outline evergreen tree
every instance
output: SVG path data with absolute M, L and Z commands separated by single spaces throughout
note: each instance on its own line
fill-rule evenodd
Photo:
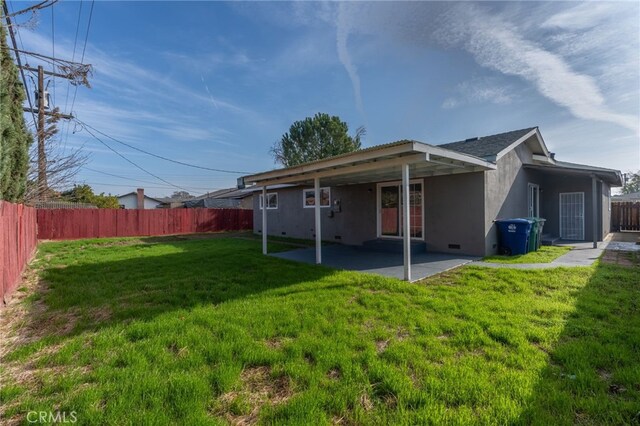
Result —
M 90 186 L 86 184 L 81 185 L 76 185 L 71 189 L 62 193 L 61 192 L 61 197 L 66 200 L 74 202 L 78 202 L 92 204 L 99 208 L 119 209 L 119 202 L 117 197 L 110 194 L 106 195 L 103 193 L 95 194 Z
M 356 130 L 356 135 L 352 137 L 348 133 L 348 125 L 336 116 L 330 116 L 325 113 L 318 113 L 313 117 L 308 117 L 301 121 L 297 121 L 292 124 L 288 133 L 284 134 L 281 140 L 276 143 L 271 150 L 275 160 L 286 167 L 294 166 L 304 163 L 358 150 L 361 146 L 361 138 L 365 133 L 363 126 Z
M 3 22 L 0 21 L 0 150 L 0 199 L 15 202 L 21 201 L 25 193 L 29 163 L 29 146 L 32 142 L 32 137 L 26 126 L 22 109 L 25 96 L 25 89 L 18 76 L 18 70 L 10 54 L 6 38 L 7 34 Z

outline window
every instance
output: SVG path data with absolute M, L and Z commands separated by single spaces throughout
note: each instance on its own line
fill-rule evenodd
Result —
M 311 208 L 315 207 L 315 189 L 303 189 L 303 208 Z M 320 189 L 320 200 L 321 198 L 320 207 L 323 208 L 330 207 L 331 205 L 330 188 L 326 187 Z
M 278 207 L 278 194 L 276 193 L 268 193 L 266 194 L 267 198 L 267 210 L 272 209 L 277 209 Z M 259 201 L 259 207 L 262 211 L 264 203 L 263 200 L 263 196 L 264 195 L 260 194 Z

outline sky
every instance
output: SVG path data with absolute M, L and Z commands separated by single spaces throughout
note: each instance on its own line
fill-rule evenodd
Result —
M 77 91 L 62 78 L 48 83 L 53 105 L 109 136 L 149 152 L 195 165 L 234 172 L 260 172 L 277 167 L 268 151 L 294 121 L 322 112 L 341 117 L 353 134 L 360 125 L 367 129 L 364 147 L 406 139 L 438 144 L 538 125 L 548 147 L 560 160 L 630 171 L 640 170 L 640 3 L 636 2 L 375 2 L 133 2 L 64 0 L 41 12 L 28 23 L 28 14 L 18 19 L 18 45 L 22 49 L 93 65 L 92 88 L 79 87 Z M 238 174 L 189 168 L 146 155 L 94 132 L 99 138 L 128 159 L 152 174 L 143 172 L 99 142 L 77 123 L 61 126 L 58 143 L 61 150 L 81 149 L 89 155 L 89 161 L 76 177 L 77 183 L 88 183 L 98 192 L 121 194 L 143 187 L 148 195 L 160 197 L 184 188 L 195 195 L 235 185 Z M 36 2 L 8 1 L 12 12 Z M 26 57 L 32 66 L 38 60 Z

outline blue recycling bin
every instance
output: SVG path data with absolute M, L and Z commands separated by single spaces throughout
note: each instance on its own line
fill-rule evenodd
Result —
M 499 233 L 499 251 L 504 254 L 511 255 L 517 255 L 526 254 L 528 250 L 528 242 L 532 226 L 532 220 L 518 218 L 516 219 L 496 220 Z

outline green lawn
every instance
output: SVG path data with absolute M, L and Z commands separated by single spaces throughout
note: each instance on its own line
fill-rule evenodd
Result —
M 0 410 L 9 421 L 27 424 L 27 411 L 75 411 L 79 424 L 139 425 L 189 425 L 237 423 L 339 424 L 627 424 L 640 421 L 640 267 L 610 266 L 530 271 L 465 267 L 416 284 L 370 275 L 340 271 L 261 256 L 259 242 L 239 239 L 194 239 L 149 238 L 47 243 L 40 246 L 36 267 L 42 279 L 38 288 L 21 303 L 8 307 L 21 338 L 2 359 Z M 275 242 L 273 250 L 286 248 Z
M 539 250 L 522 255 L 507 256 L 503 255 L 499 255 L 487 256 L 482 260 L 486 262 L 497 263 L 523 264 L 524 263 L 549 263 L 570 251 L 571 247 L 559 246 L 541 246 Z

